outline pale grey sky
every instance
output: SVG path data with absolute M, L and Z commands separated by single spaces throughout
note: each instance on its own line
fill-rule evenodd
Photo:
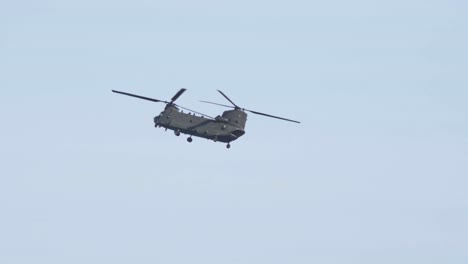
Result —
M 393 1 L 205 1 L 0 1 L 0 144 L 0 264 L 149 263 L 217 263 L 347 263 L 366 264 L 423 263 L 464 264 L 468 262 L 468 105 L 468 1 L 397 0 Z M 189 88 L 178 103 L 215 116 L 225 109 L 197 102 L 202 99 L 225 103 L 215 89 L 221 89 L 243 107 L 303 121 L 301 125 L 250 115 L 246 135 L 226 151 L 225 146 L 197 138 L 190 146 L 185 139 L 153 127 L 152 119 L 164 106 L 110 93 L 113 88 L 167 100 L 181 87 Z

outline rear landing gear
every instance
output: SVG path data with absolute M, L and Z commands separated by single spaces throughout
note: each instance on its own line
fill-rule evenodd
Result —
M 187 140 L 190 144 L 193 140 L 192 137 L 188 137 Z
M 180 136 L 181 135 L 180 131 L 176 131 L 174 133 L 176 136 Z
M 227 149 L 230 149 L 231 147 L 232 146 L 228 143 L 226 146 Z

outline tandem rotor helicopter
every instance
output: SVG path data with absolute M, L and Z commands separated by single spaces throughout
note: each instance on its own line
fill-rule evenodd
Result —
M 245 134 L 245 127 L 247 119 L 247 112 L 282 120 L 297 123 L 301 122 L 293 120 L 242 108 L 237 105 L 228 97 L 222 91 L 218 90 L 219 93 L 232 104 L 232 106 L 205 101 L 200 101 L 202 102 L 230 108 L 233 108 L 214 118 L 190 109 L 175 104 L 175 101 L 187 90 L 183 87 L 172 97 L 171 101 L 165 101 L 124 92 L 112 90 L 112 92 L 137 98 L 154 102 L 158 102 L 166 104 L 164 111 L 159 115 L 154 118 L 155 127 L 162 127 L 166 129 L 173 130 L 176 136 L 183 134 L 189 135 L 186 141 L 193 142 L 192 136 L 203 138 L 217 142 L 227 143 L 226 147 L 229 149 L 231 145 L 230 143 L 236 140 Z M 189 111 L 188 113 L 184 113 L 181 109 Z

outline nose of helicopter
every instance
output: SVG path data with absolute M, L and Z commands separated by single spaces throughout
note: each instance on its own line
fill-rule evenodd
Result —
M 156 116 L 155 118 L 154 116 L 154 123 L 157 124 L 159 123 L 160 116 Z

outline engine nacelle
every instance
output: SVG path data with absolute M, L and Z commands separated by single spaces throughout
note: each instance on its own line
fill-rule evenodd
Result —
M 218 116 L 215 118 L 216 122 L 225 123 L 229 123 L 229 120 L 228 119 L 221 116 Z

